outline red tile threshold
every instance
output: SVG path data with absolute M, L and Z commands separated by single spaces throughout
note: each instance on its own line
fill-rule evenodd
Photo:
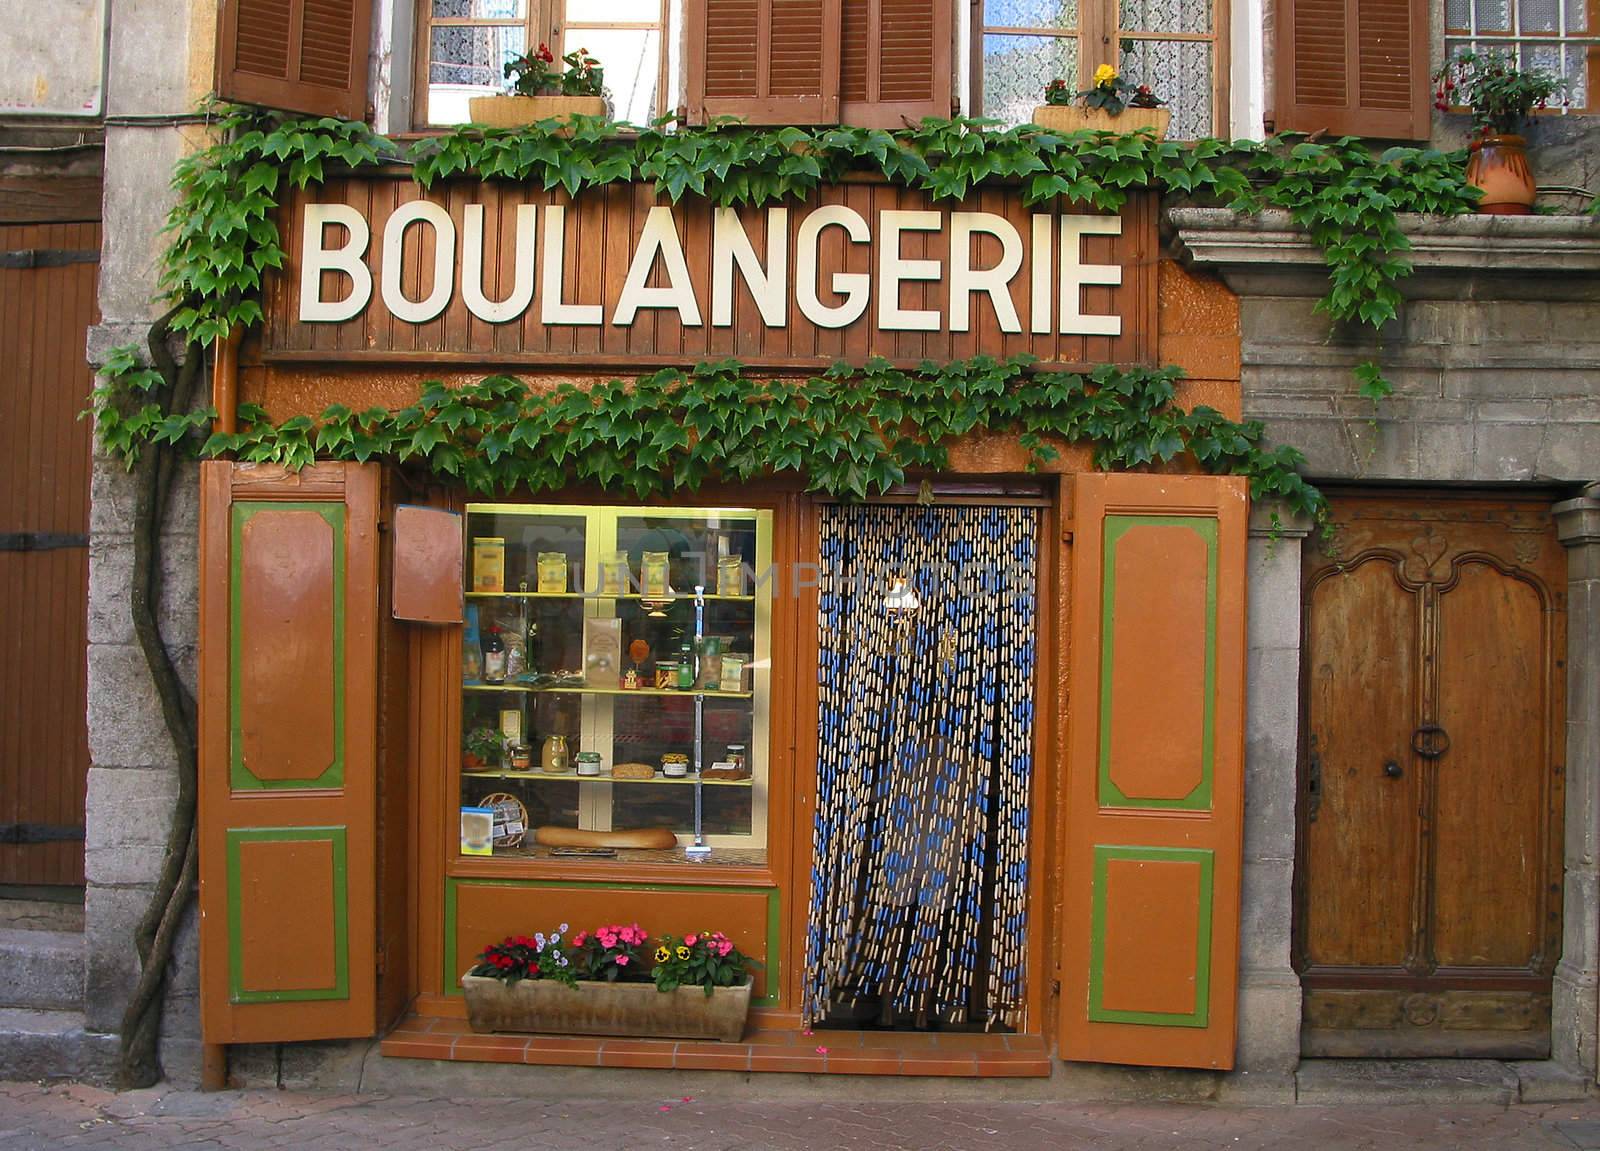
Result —
M 383 1056 L 451 1061 L 601 1067 L 871 1075 L 981 1077 L 1049 1077 L 1052 1063 L 1042 1037 L 1035 1035 L 943 1035 L 908 1033 L 822 1031 L 809 1036 L 797 1031 L 751 1031 L 752 1042 L 734 1043 L 471 1033 L 462 1023 L 412 1016 L 401 1022 L 379 1045 Z

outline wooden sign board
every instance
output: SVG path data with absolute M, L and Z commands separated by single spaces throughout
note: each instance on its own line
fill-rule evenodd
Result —
M 636 368 L 734 357 L 759 368 L 812 370 L 880 356 L 902 364 L 1027 353 L 1056 364 L 1154 363 L 1157 244 L 1155 196 L 1136 193 L 1119 215 L 1061 204 L 1026 207 L 1017 188 L 987 188 L 953 204 L 881 182 L 848 182 L 826 188 L 802 203 L 722 210 L 693 197 L 673 206 L 642 184 L 584 190 L 577 198 L 509 183 L 455 182 L 425 192 L 407 178 L 382 176 L 329 183 L 288 199 L 280 223 L 287 264 L 269 280 L 263 355 L 269 361 L 379 361 Z

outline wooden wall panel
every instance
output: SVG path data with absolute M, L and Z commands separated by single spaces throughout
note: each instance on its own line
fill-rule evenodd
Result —
M 100 227 L 96 222 L 0 227 L 0 251 L 45 250 L 83 254 L 76 262 L 26 268 L 0 268 L 0 535 L 8 542 L 0 551 L 0 823 L 14 836 L 43 837 L 42 842 L 0 843 L 0 884 L 82 884 L 85 791 L 89 758 L 85 717 L 90 424 L 76 417 L 87 403 L 91 377 L 85 359 L 85 330 L 97 320 L 96 285 Z M 50 545 L 44 550 L 11 550 L 29 543 Z
M 630 327 L 610 323 L 649 209 L 660 202 L 648 185 L 614 185 L 584 192 L 575 203 L 560 191 L 544 192 L 530 185 L 490 182 L 452 182 L 425 193 L 407 178 L 328 181 L 314 201 L 355 206 L 371 229 L 365 262 L 372 274 L 372 299 L 357 317 L 343 322 L 300 322 L 301 213 L 309 195 L 292 192 L 279 219 L 287 264 L 269 279 L 261 355 L 269 362 L 419 362 L 454 365 L 518 365 L 644 368 L 734 357 L 756 366 L 813 370 L 881 355 L 906 366 L 985 353 L 998 356 L 1026 353 L 1053 364 L 1153 363 L 1156 349 L 1157 205 L 1154 196 L 1135 193 L 1123 213 L 1120 237 L 1087 236 L 1082 244 L 1084 262 L 1122 265 L 1122 285 L 1082 288 L 1083 311 L 1122 316 L 1122 335 L 1115 337 L 1031 333 L 1029 320 L 1032 276 L 1031 215 L 1052 208 L 1025 209 L 1017 189 L 983 188 L 956 207 L 995 213 L 1013 223 L 1023 238 L 1024 260 L 1009 286 L 1023 331 L 1003 334 L 986 295 L 973 296 L 971 332 L 950 332 L 947 280 L 904 282 L 901 307 L 938 310 L 945 326 L 938 331 L 879 331 L 876 326 L 881 211 L 936 209 L 946 214 L 944 230 L 903 232 L 901 257 L 950 264 L 949 204 L 935 205 L 923 194 L 883 183 L 847 182 L 825 188 L 809 201 L 790 205 L 788 317 L 784 326 L 767 327 L 741 277 L 735 276 L 732 324 L 725 327 L 711 324 L 712 212 L 702 201 L 686 200 L 674 210 L 702 325 L 685 325 L 674 310 L 642 309 Z M 519 318 L 497 325 L 470 314 L 457 284 L 441 315 L 417 324 L 396 319 L 382 304 L 384 228 L 397 207 L 425 197 L 446 207 L 455 226 L 459 267 L 466 204 L 485 205 L 483 293 L 492 301 L 510 297 L 513 288 L 512 231 L 518 204 L 538 205 L 538 267 L 534 302 Z M 818 260 L 821 301 L 837 302 L 828 290 L 833 271 L 873 274 L 873 296 L 864 316 L 842 329 L 821 328 L 802 316 L 794 301 L 795 233 L 800 219 L 817 205 L 848 205 L 869 221 L 873 242 L 851 243 L 837 226 L 822 230 Z M 545 325 L 541 319 L 544 220 L 552 204 L 567 211 L 562 297 L 567 303 L 603 305 L 602 325 Z M 406 229 L 400 289 L 413 302 L 426 296 L 432 283 L 433 228 L 417 224 Z M 767 260 L 765 215 L 741 209 L 741 220 L 759 258 Z M 988 268 L 1000 260 L 1000 241 L 981 233 L 973 237 L 973 267 Z M 323 272 L 323 300 L 339 300 L 350 291 L 347 275 Z M 1060 229 L 1053 229 L 1051 285 L 1059 283 Z M 331 228 L 326 244 L 341 245 L 343 229 Z M 663 283 L 659 263 L 650 284 Z

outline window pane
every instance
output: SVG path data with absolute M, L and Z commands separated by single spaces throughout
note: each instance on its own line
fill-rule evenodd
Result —
M 599 59 L 604 69 L 605 88 L 613 119 L 644 126 L 653 118 L 660 67 L 660 34 L 657 30 L 583 28 L 564 31 L 563 53 L 569 53 L 580 47 Z
M 1446 27 L 1451 30 L 1467 30 L 1469 26 L 1470 0 L 1446 0 L 1445 11 Z
M 1569 46 L 1564 49 L 1566 62 L 1566 76 L 1569 81 L 1569 89 L 1567 95 L 1568 106 L 1574 109 L 1584 109 L 1590 105 L 1589 80 L 1587 73 L 1586 60 L 1590 50 L 1584 46 Z
M 1065 29 L 1075 29 L 1078 21 L 1078 8 L 1076 0 L 986 0 L 984 7 L 984 20 L 987 27 L 1031 27 Z
M 1566 8 L 1567 12 L 1566 25 L 1569 34 L 1585 32 L 1589 29 L 1586 0 L 1566 0 Z
M 1560 9 L 1562 0 L 1522 0 L 1519 6 L 1522 33 L 1527 34 L 1556 34 L 1559 30 Z
M 1120 0 L 1120 28 L 1125 31 L 1138 32 L 1174 32 L 1203 34 L 1212 31 L 1210 0 Z
M 1077 65 L 1077 39 L 1070 37 L 989 34 L 984 36 L 983 63 L 983 114 L 1013 125 L 1029 121 L 1034 108 L 1043 102 L 1043 91 L 1050 79 L 1061 78 L 1074 90 L 1080 88 Z
M 1480 32 L 1491 31 L 1511 31 L 1511 0 L 1474 0 L 1477 22 L 1476 30 Z
M 1148 85 L 1157 96 L 1165 100 L 1172 114 L 1170 137 L 1181 140 L 1196 139 L 1213 135 L 1212 46 L 1209 42 L 1136 40 L 1125 42 L 1119 70 L 1130 83 Z
M 565 7 L 565 20 L 570 23 L 661 23 L 663 14 L 661 0 L 567 0 Z
M 467 102 L 470 97 L 497 94 L 505 89 L 503 66 L 507 59 L 525 51 L 526 33 L 524 27 L 469 27 L 447 26 L 431 28 L 428 107 L 429 122 L 433 124 L 465 123 L 469 119 Z
M 434 18 L 483 19 L 526 19 L 526 9 L 523 0 L 432 0 L 432 14 Z

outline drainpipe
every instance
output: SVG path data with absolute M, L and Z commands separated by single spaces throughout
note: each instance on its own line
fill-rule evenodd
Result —
M 227 335 L 216 340 L 215 361 L 213 376 L 213 405 L 217 413 L 212 430 L 225 434 L 234 434 L 237 429 L 237 386 L 239 345 L 242 334 L 242 328 L 233 327 Z

